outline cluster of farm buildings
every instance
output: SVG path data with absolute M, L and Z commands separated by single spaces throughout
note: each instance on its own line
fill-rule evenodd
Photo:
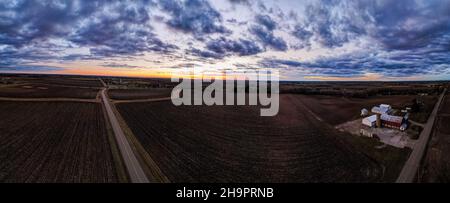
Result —
M 378 106 L 374 106 L 371 110 L 372 111 L 373 115 L 363 118 L 362 123 L 364 125 L 372 128 L 379 127 L 377 128 L 384 127 L 398 129 L 402 131 L 406 130 L 408 126 L 408 120 L 409 114 L 407 113 L 403 116 L 398 116 L 392 115 L 394 111 L 393 110 L 391 106 L 386 104 L 382 104 Z M 362 117 L 363 116 L 367 116 L 369 113 L 367 109 L 363 109 L 361 112 Z

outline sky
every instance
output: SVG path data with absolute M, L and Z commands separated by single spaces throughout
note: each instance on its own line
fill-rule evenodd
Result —
M 131 0 L 127 1 L 55 0 L 40 1 L 18 0 L 1 0 L 0 5 L 0 73 L 36 73 L 102 75 L 144 77 L 168 77 L 172 74 L 195 69 L 210 74 L 219 74 L 225 71 L 238 71 L 276 69 L 280 71 L 281 80 L 343 80 L 450 80 L 450 0 L 242 0 Z

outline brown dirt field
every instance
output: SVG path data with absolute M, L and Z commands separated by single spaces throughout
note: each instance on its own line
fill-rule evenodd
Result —
M 444 117 L 439 117 L 437 121 L 436 127 L 428 147 L 423 166 L 420 182 L 428 182 L 432 183 L 435 182 L 446 183 L 450 182 L 450 126 L 450 119 L 449 115 Z
M 21 81 L 25 83 L 37 83 L 49 85 L 54 85 L 79 87 L 83 87 L 100 88 L 103 86 L 100 81 L 96 78 L 85 78 L 67 77 L 63 77 L 47 76 L 49 77 L 45 77 L 41 78 L 40 77 L 20 78 L 16 78 L 16 80 Z
M 280 113 L 275 117 L 259 117 L 259 107 L 253 106 L 184 106 L 176 107 L 170 102 L 132 103 L 119 104 L 117 108 L 135 135 L 168 178 L 173 182 L 365 182 L 378 181 L 381 175 L 382 168 L 374 161 L 358 151 L 350 144 L 339 136 L 344 135 L 330 126 L 319 121 L 309 114 L 303 105 L 298 101 L 300 97 L 289 95 L 281 95 Z
M 438 123 L 439 128 L 439 132 L 441 132 L 441 133 L 450 135 L 450 116 L 446 116 L 444 117 L 440 117 L 439 120 L 439 125 Z
M 445 97 L 445 98 L 442 104 L 441 104 L 442 106 L 440 110 L 441 113 L 444 114 L 450 114 L 450 94 L 447 94 Z
M 112 89 L 108 90 L 108 94 L 111 99 L 120 100 L 126 100 L 145 99 L 150 99 L 157 98 L 170 97 L 172 89 L 168 88 L 153 88 L 151 89 Z
M 302 95 L 294 95 L 313 112 L 328 123 L 332 125 L 336 125 L 340 124 L 356 119 L 360 117 L 360 113 L 362 108 L 366 108 L 370 111 L 373 106 L 378 105 L 383 103 L 392 105 L 394 108 L 398 107 L 402 107 L 406 104 L 411 102 L 416 96 L 405 95 L 385 96 L 378 96 L 370 98 L 365 99 L 353 98 L 339 97 L 333 96 L 324 96 L 320 95 L 316 96 Z
M 108 139 L 103 112 L 100 104 L 69 102 L 0 102 L 0 182 L 40 182 L 50 183 L 59 182 L 69 183 L 74 182 L 90 182 L 94 183 L 111 182 L 117 182 L 118 180 Z
M 66 87 L 46 85 L 36 84 L 25 84 L 21 85 L 6 87 L 0 87 L 0 97 L 23 98 L 69 98 L 90 99 L 95 99 L 97 94 L 99 90 L 98 89 L 84 88 Z
M 445 97 L 440 109 L 439 110 L 437 119 L 435 125 L 434 131 L 431 138 L 426 154 L 421 175 L 420 182 L 426 182 L 433 183 L 435 182 L 446 183 L 450 182 L 450 118 L 449 111 L 450 113 L 450 96 L 448 93 Z

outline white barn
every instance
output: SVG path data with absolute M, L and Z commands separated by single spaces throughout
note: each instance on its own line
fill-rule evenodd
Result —
M 390 105 L 386 104 L 380 104 L 380 108 L 384 109 L 391 110 L 392 108 Z
M 364 109 L 361 110 L 361 116 L 367 116 L 369 112 L 368 110 L 364 108 Z
M 375 106 L 370 110 L 374 113 L 381 114 L 390 114 L 392 110 L 392 107 L 390 105 L 386 104 L 380 104 L 379 106 Z
M 367 126 L 370 127 L 375 127 L 376 125 L 377 116 L 376 115 L 372 115 L 372 116 L 367 117 L 362 120 L 362 124 Z

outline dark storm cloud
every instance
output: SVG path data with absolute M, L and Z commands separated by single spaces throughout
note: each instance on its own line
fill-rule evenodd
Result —
M 210 5 L 208 1 L 204 0 L 187 0 L 183 1 L 177 0 L 160 0 L 159 3 L 163 10 L 167 12 L 171 15 L 171 19 L 166 22 L 171 27 L 185 32 L 189 32 L 200 36 L 204 34 L 217 33 L 227 33 L 232 32 L 226 28 L 222 24 L 222 19 L 221 14 Z
M 276 23 L 270 16 L 266 15 L 256 15 L 255 20 L 256 24 L 250 27 L 249 30 L 253 35 L 257 37 L 261 43 L 265 46 L 268 46 L 278 51 L 285 51 L 289 48 L 288 47 L 287 43 L 280 37 L 276 37 L 273 32 L 276 28 Z
M 450 70 L 450 51 L 435 52 L 435 50 L 425 49 L 410 51 L 402 51 L 373 54 L 348 54 L 340 56 L 324 58 L 321 58 L 311 62 L 305 62 L 289 60 L 267 59 L 260 61 L 261 66 L 272 68 L 296 68 L 307 72 L 311 74 L 319 74 L 327 76 L 360 76 L 366 73 L 375 73 L 389 77 L 405 77 L 423 74 L 439 74 Z
M 12 45 L 8 45 L 1 49 L 0 50 L 0 54 L 1 64 L 5 66 L 14 66 L 19 64 L 23 64 L 38 61 L 46 61 L 50 60 L 55 59 L 55 55 L 64 49 L 60 47 L 51 43 L 47 43 L 43 44 L 42 43 L 32 42 L 30 46 L 19 49 Z
M 278 67 L 305 68 L 313 72 L 332 76 L 343 75 L 360 75 L 366 72 L 371 72 L 394 77 L 402 77 L 423 74 L 435 74 L 441 71 L 448 71 L 449 67 L 450 43 L 450 0 L 415 0 L 393 1 L 377 0 L 353 1 L 321 0 L 306 6 L 304 21 L 299 21 L 290 33 L 302 43 L 293 47 L 301 48 L 310 47 L 313 41 L 325 47 L 330 48 L 340 47 L 349 42 L 360 37 L 365 37 L 370 40 L 369 44 L 376 46 L 380 45 L 378 50 L 373 50 L 375 56 L 364 54 L 354 53 L 350 55 L 339 56 L 320 59 L 310 63 L 277 60 L 273 61 L 263 61 L 262 64 Z
M 280 37 L 276 37 L 272 31 L 267 29 L 266 27 L 259 25 L 255 25 L 250 28 L 250 32 L 254 34 L 263 44 L 263 45 L 268 46 L 278 51 L 285 51 L 289 48 L 288 47 L 287 43 Z
M 251 4 L 251 0 L 228 0 L 230 3 L 235 4 L 241 4 L 250 6 Z
M 270 16 L 266 15 L 257 15 L 256 17 L 256 21 L 260 24 L 266 27 L 268 30 L 273 31 L 276 27 L 276 23 Z
M 244 39 L 240 39 L 236 40 L 227 39 L 224 37 L 220 37 L 217 39 L 212 39 L 207 42 L 204 50 L 194 48 L 188 49 L 187 53 L 197 56 L 206 58 L 221 59 L 228 56 L 235 55 L 240 56 L 244 56 L 255 55 L 264 51 L 258 44 L 252 41 Z
M 41 46 L 47 44 L 52 39 L 61 39 L 80 47 L 91 47 L 91 55 L 102 57 L 102 56 L 131 55 L 147 51 L 163 52 L 164 53 L 177 49 L 176 45 L 171 45 L 163 42 L 156 37 L 149 23 L 150 17 L 150 8 L 155 6 L 153 2 L 148 0 L 111 2 L 107 1 L 24 1 L 1 1 L 0 6 L 0 44 L 15 46 L 18 52 L 25 50 L 26 46 L 31 46 L 35 43 L 39 43 Z M 43 46 L 41 50 L 47 50 Z M 54 54 L 53 58 L 57 58 Z
M 44 40 L 50 37 L 60 37 L 69 34 L 71 25 L 83 15 L 90 15 L 94 10 L 93 3 L 87 3 L 80 7 L 76 6 L 75 1 L 59 2 L 55 1 L 51 2 L 43 1 L 24 1 L 3 1 L 0 4 L 0 43 L 13 45 L 17 47 L 20 47 L 29 43 L 34 40 Z
M 11 72 L 22 72 L 26 71 L 28 72 L 30 71 L 35 72 L 39 72 L 56 71 L 60 71 L 65 69 L 60 67 L 42 66 L 24 65 L 5 66 L 2 66 L 0 63 L 0 71 Z
M 192 48 L 186 51 L 188 54 L 192 54 L 192 55 L 204 58 L 206 58 L 221 59 L 225 57 L 225 55 L 220 53 L 218 53 L 211 51 L 205 50 L 201 50 L 196 48 Z
M 306 6 L 305 11 L 305 22 L 296 26 L 292 34 L 299 39 L 305 44 L 309 44 L 309 40 L 314 40 L 323 46 L 329 48 L 342 46 L 342 45 L 359 36 L 365 34 L 365 26 L 364 22 L 368 20 L 365 15 L 365 10 L 358 10 L 352 7 L 356 1 L 321 0 L 323 1 L 316 1 L 311 4 Z
M 317 51 L 330 51 L 341 46 L 348 53 L 346 43 L 353 42 L 350 48 L 357 50 L 351 54 L 335 53 L 333 57 L 322 58 L 310 62 L 273 60 L 265 59 L 261 64 L 283 68 L 307 70 L 314 74 L 358 76 L 368 72 L 401 77 L 410 75 L 431 74 L 449 70 L 450 40 L 450 0 L 404 0 L 400 1 L 378 0 L 353 1 L 347 0 L 323 0 L 302 2 L 304 7 L 283 10 L 285 1 L 275 1 L 271 4 L 265 1 L 227 0 L 232 8 L 247 9 L 246 17 L 224 14 L 234 9 L 225 9 L 215 1 L 207 0 L 127 0 L 119 1 L 63 0 L 41 1 L 17 0 L 2 0 L 0 5 L 0 64 L 4 67 L 18 66 L 34 62 L 59 61 L 94 60 L 117 57 L 123 58 L 134 57 L 142 59 L 147 52 L 157 52 L 169 61 L 181 60 L 173 56 L 188 53 L 189 60 L 212 63 L 230 56 L 252 56 L 269 50 L 286 51 L 290 48 L 309 50 L 319 45 Z M 164 33 L 156 33 L 154 27 L 173 33 L 194 40 L 176 45 L 164 40 Z M 370 49 L 372 54 L 364 54 L 365 48 Z M 291 38 L 281 38 L 290 33 Z M 161 22 L 167 26 L 160 27 Z M 297 40 L 285 41 L 293 38 Z
M 361 36 L 368 36 L 380 43 L 387 49 L 395 50 L 400 49 L 413 49 L 427 46 L 430 42 L 437 38 L 450 32 L 450 0 L 410 0 L 396 1 L 378 0 L 356 1 L 321 0 L 317 1 L 307 6 L 305 10 L 305 21 L 298 24 L 292 34 L 303 42 L 315 41 L 325 47 L 339 47 L 348 42 Z
M 296 25 L 293 32 L 292 33 L 295 37 L 301 41 L 301 44 L 297 45 L 297 48 L 301 49 L 306 47 L 310 47 L 311 45 L 310 39 L 313 35 L 313 33 L 305 28 L 305 27 L 300 25 Z
M 371 35 L 382 43 L 388 49 L 414 49 L 428 46 L 428 44 L 446 34 L 450 34 L 450 1 L 446 0 L 434 0 L 420 1 L 407 0 L 403 1 L 384 1 L 368 8 L 369 12 L 374 19 L 376 29 Z M 373 3 L 366 5 L 360 5 L 360 7 L 366 7 L 374 4 Z
M 263 51 L 257 44 L 249 40 L 241 39 L 234 41 L 236 40 L 229 40 L 222 37 L 218 39 L 209 41 L 206 46 L 207 49 L 214 52 L 218 54 L 226 55 L 228 53 L 236 54 L 240 56 L 244 56 L 253 55 L 257 54 Z
M 89 20 L 82 25 L 78 29 L 70 38 L 71 41 L 81 46 L 91 46 L 96 47 L 91 49 L 91 53 L 101 56 L 130 55 L 147 51 L 164 52 L 169 52 L 177 48 L 176 46 L 164 43 L 153 34 L 153 29 L 149 23 L 150 18 L 149 14 L 150 12 L 149 8 L 153 5 L 150 1 L 132 1 L 136 4 L 122 4 L 115 2 L 106 6 L 106 12 L 99 12 L 92 16 L 90 16 L 91 20 Z

